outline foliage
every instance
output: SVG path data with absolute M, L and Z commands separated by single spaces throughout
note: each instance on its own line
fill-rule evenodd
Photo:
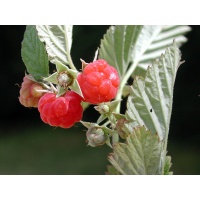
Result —
M 108 170 L 107 174 L 173 174 L 169 171 L 171 164 L 171 157 L 167 156 L 167 144 L 171 114 L 172 113 L 173 91 L 177 70 L 180 64 L 181 58 L 179 48 L 187 39 L 182 35 L 190 31 L 190 26 L 155 26 L 124 25 L 120 26 L 110 26 L 106 33 L 101 41 L 100 47 L 95 54 L 95 58 L 107 60 L 108 64 L 116 68 L 119 74 L 121 82 L 116 97 L 114 101 L 98 104 L 95 108 L 100 115 L 96 123 L 92 122 L 81 122 L 88 130 L 86 134 L 88 141 L 88 145 L 94 147 L 106 144 L 111 147 L 113 151 L 108 158 L 113 166 L 108 166 Z M 57 25 L 49 26 L 27 26 L 22 44 L 22 58 L 27 68 L 27 70 L 32 76 L 49 90 L 57 91 L 57 96 L 61 96 L 68 90 L 73 90 L 83 97 L 77 78 L 79 72 L 73 63 L 70 52 L 72 44 L 73 26 L 61 26 Z M 128 95 L 126 113 L 120 113 L 120 108 L 123 97 Z M 48 61 L 56 65 L 57 71 L 53 74 L 49 74 Z M 126 85 L 130 79 L 134 83 L 130 86 Z M 87 64 L 82 60 L 83 69 Z
M 41 79 L 42 76 L 47 76 L 49 73 L 48 59 L 47 54 L 45 50 L 44 44 L 39 40 L 37 32 L 34 26 L 33 26 L 30 25 L 26 27 L 26 30 L 24 35 L 24 39 L 22 43 L 22 48 L 21 52 L 23 61 L 26 66 L 27 70 L 33 77 L 37 79 Z

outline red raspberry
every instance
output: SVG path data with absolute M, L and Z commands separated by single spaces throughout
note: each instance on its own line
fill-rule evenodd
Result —
M 23 80 L 20 91 L 20 95 L 19 99 L 20 103 L 26 107 L 38 107 L 38 102 L 40 98 L 43 94 L 43 92 L 38 91 L 43 89 L 41 85 L 31 80 L 26 76 L 23 79 Z
M 65 96 L 56 97 L 56 94 L 52 93 L 46 93 L 40 100 L 38 104 L 38 109 L 40 113 L 41 118 L 43 122 L 47 123 L 52 126 L 56 126 L 64 128 L 68 128 L 74 125 L 74 123 L 79 121 L 82 119 L 83 109 L 80 103 L 81 103 L 82 97 L 80 96 L 76 93 L 72 91 L 68 91 L 65 95 Z
M 96 104 L 109 101 L 115 97 L 117 93 L 118 87 L 120 82 L 118 73 L 116 69 L 108 64 L 105 60 L 97 60 L 93 62 L 88 64 L 83 70 L 83 72 L 79 74 L 77 79 L 78 81 L 84 97 L 84 100 L 92 104 Z

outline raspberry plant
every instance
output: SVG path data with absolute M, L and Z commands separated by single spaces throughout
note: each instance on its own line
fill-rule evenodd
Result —
M 99 48 L 97 48 L 93 61 L 85 61 L 81 59 L 82 65 L 81 71 L 74 66 L 70 52 L 72 44 L 73 26 L 27 26 L 22 44 L 21 54 L 28 73 L 24 79 L 38 86 L 34 93 L 32 88 L 29 83 L 24 90 L 24 82 L 22 85 L 19 98 L 22 105 L 29 107 L 33 105 L 24 103 L 29 101 L 30 95 L 36 95 L 38 100 L 38 108 L 42 121 L 56 127 L 69 128 L 77 122 L 81 122 L 87 129 L 86 136 L 89 146 L 94 147 L 101 146 L 106 144 L 110 147 L 112 152 L 107 156 L 111 164 L 107 168 L 106 174 L 156 174 L 160 175 L 169 174 L 173 174 L 170 170 L 171 162 L 171 157 L 167 155 L 167 145 L 171 113 L 172 113 L 173 91 L 177 71 L 182 62 L 179 47 L 188 40 L 183 35 L 191 30 L 189 26 L 145 26 L 135 25 L 111 26 L 107 31 L 102 40 Z M 93 106 L 99 114 L 97 121 L 91 122 L 87 122 L 81 121 L 83 112 L 87 112 L 87 106 Z M 55 65 L 55 72 L 51 74 L 49 71 L 49 62 Z M 121 104 L 126 102 L 126 111 L 122 114 Z

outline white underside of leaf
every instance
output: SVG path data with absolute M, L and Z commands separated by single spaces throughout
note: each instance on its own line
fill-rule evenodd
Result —
M 64 64 L 68 64 L 68 54 L 70 54 L 70 51 L 72 43 L 72 30 L 73 26 L 67 26 L 51 25 L 53 26 L 47 25 L 38 25 L 36 26 L 38 33 L 39 37 L 42 42 L 45 42 L 46 46 L 47 54 L 48 52 L 49 60 L 53 63 L 55 63 L 55 60 L 57 60 Z
M 192 29 L 188 26 L 176 26 L 172 25 L 166 26 L 153 26 L 149 25 L 139 26 L 122 26 L 112 26 L 107 32 L 104 36 L 104 38 L 101 42 L 99 53 L 99 58 L 107 60 L 109 64 L 113 66 L 117 69 L 122 79 L 128 69 L 131 72 L 127 73 L 131 75 L 138 66 L 146 70 L 148 65 L 152 64 L 152 61 L 161 55 L 164 51 L 167 46 L 171 45 L 175 41 L 179 47 L 188 40 L 184 35 Z M 131 70 L 128 67 L 130 63 L 133 63 Z
M 179 50 L 174 43 L 172 47 L 167 48 L 165 55 L 162 55 L 158 60 L 153 63 L 152 67 L 149 67 L 145 79 L 138 77 L 135 78 L 133 85 L 131 88 L 131 92 L 127 102 L 127 110 L 126 115 L 129 120 L 138 122 L 139 125 L 145 125 L 147 129 L 150 129 L 152 133 L 157 133 L 161 141 L 166 137 L 168 133 L 171 114 L 172 107 L 173 93 L 173 89 L 177 70 L 180 63 L 180 54 Z
M 159 165 L 161 157 L 162 142 L 159 141 L 157 135 L 153 134 L 149 131 L 148 131 L 143 127 L 138 127 L 134 128 L 131 123 L 125 125 L 124 129 L 129 135 L 130 136 L 126 139 L 126 143 L 117 143 L 113 148 L 113 153 L 110 154 L 108 158 L 111 163 L 121 174 L 126 175 L 136 175 L 161 174 L 160 166 Z
M 161 26 L 161 28 L 160 32 L 154 39 L 151 44 L 140 58 L 138 62 L 137 66 L 143 69 L 147 70 L 147 67 L 152 64 L 152 61 L 157 58 L 162 54 L 165 52 L 165 48 L 169 46 L 175 41 L 178 47 L 180 47 L 183 43 L 187 42 L 187 38 L 184 36 L 182 35 L 190 31 L 192 29 L 188 26 Z

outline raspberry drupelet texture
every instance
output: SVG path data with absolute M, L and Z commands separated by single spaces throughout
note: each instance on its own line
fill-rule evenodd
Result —
M 22 85 L 21 86 L 19 100 L 22 105 L 26 107 L 38 107 L 38 102 L 41 97 L 44 93 L 39 90 L 41 90 L 43 89 L 41 85 L 31 80 L 26 76 L 23 79 Z
M 77 79 L 78 81 L 84 97 L 84 101 L 88 102 L 92 104 L 98 104 L 103 102 L 107 102 L 111 100 L 116 96 L 118 89 L 118 88 L 120 81 L 118 73 L 116 69 L 108 64 L 105 60 L 100 59 L 88 64 L 83 70 L 83 72 L 79 74 Z
M 56 97 L 56 94 L 52 93 L 46 93 L 40 100 L 38 104 L 38 109 L 40 113 L 40 116 L 43 122 L 47 123 L 52 126 L 60 127 L 65 128 L 69 128 L 82 119 L 83 111 L 81 104 L 82 97 L 80 96 L 76 93 L 72 91 L 68 91 L 64 96 Z

